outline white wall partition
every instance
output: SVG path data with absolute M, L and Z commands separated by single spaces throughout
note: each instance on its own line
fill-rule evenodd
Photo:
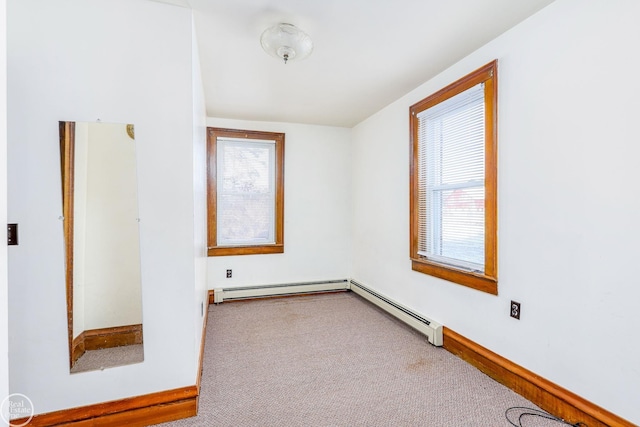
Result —
M 192 84 L 192 21 L 190 9 L 141 0 L 10 0 L 8 7 L 8 100 L 9 222 L 20 223 L 20 244 L 9 253 L 10 390 L 29 396 L 40 413 L 192 385 L 196 378 L 196 353 L 202 320 L 195 288 L 205 289 L 202 267 L 196 269 L 198 250 L 202 254 L 203 225 L 195 223 L 194 206 L 196 206 L 194 157 L 203 155 L 194 145 L 195 100 L 198 88 Z M 97 121 L 135 124 L 138 177 L 145 361 L 140 364 L 70 375 L 67 342 L 63 240 L 58 121 Z
M 640 200 L 638 196 L 640 145 L 637 140 L 637 118 L 640 114 L 640 57 L 638 53 L 640 2 L 623 0 L 599 1 L 559 0 L 355 127 L 353 131 L 353 278 L 438 321 L 474 341 L 632 422 L 640 423 L 640 368 L 640 343 L 635 338 L 640 319 L 637 303 L 640 297 L 636 267 L 640 232 Z M 409 106 L 497 57 L 498 61 L 499 253 L 499 296 L 493 296 L 412 271 L 409 259 Z M 511 298 L 523 304 L 521 321 L 508 317 Z
M 193 304 L 193 308 L 196 313 L 194 320 L 195 324 L 194 355 L 196 364 L 199 364 L 202 336 L 205 318 L 204 313 L 208 307 L 207 268 L 207 244 L 206 167 L 206 112 L 202 77 L 200 70 L 200 63 L 198 49 L 198 44 L 192 17 L 191 57 L 192 61 L 192 88 L 193 134 L 193 195 L 194 219 L 193 252 L 195 260 L 195 292 Z
M 285 133 L 285 184 L 284 237 L 285 253 L 278 254 L 208 257 L 208 283 L 210 289 L 254 285 L 293 283 L 347 278 L 349 273 L 350 199 L 350 129 L 343 128 L 286 123 L 256 122 L 208 118 L 208 126 Z M 233 278 L 226 279 L 226 269 L 233 269 Z
M 2 31 L 0 35 L 0 223 L 6 223 L 7 215 L 7 161 L 7 140 L 6 135 L 7 129 L 6 112 L 6 32 Z M 0 314 L 0 349 L 0 399 L 4 399 L 9 393 L 8 341 L 8 295 L 7 260 L 7 249 L 6 245 L 0 245 Z M 0 0 L 0 23 L 3 28 L 6 24 L 6 0 Z M 0 420 L 0 426 L 6 426 L 4 422 Z

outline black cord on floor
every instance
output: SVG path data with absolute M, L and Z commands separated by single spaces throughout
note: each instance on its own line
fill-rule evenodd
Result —
M 505 412 L 505 416 L 507 420 L 512 426 L 517 427 L 527 427 L 522 424 L 522 422 L 525 417 L 535 417 L 542 418 L 554 421 L 559 423 L 563 425 L 575 427 L 587 427 L 587 425 L 581 422 L 574 424 L 569 423 L 561 419 L 543 411 L 538 409 L 523 407 L 510 407 Z M 517 424 L 509 415 L 513 416 L 514 411 L 518 413 L 517 420 Z

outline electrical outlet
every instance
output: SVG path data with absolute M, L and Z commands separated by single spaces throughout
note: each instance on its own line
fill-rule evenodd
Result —
M 521 305 L 519 302 L 511 301 L 510 308 L 510 315 L 511 317 L 519 320 L 520 319 L 521 309 Z
M 18 224 L 8 224 L 8 245 L 18 245 Z
M 232 271 L 231 269 L 227 269 L 226 272 L 226 278 L 232 278 Z

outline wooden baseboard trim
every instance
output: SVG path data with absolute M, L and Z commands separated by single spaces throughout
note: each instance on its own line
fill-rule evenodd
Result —
M 120 427 L 125 425 L 129 427 L 141 427 L 197 416 L 201 377 L 203 369 L 206 329 L 208 318 L 208 309 L 204 312 L 203 327 L 199 359 L 199 369 L 196 380 L 196 385 L 103 403 L 36 415 L 27 423 L 27 418 L 13 420 L 12 425 L 27 425 L 31 427 L 47 427 L 58 426 L 81 427 Z M 95 335 L 104 337 L 105 333 L 136 332 L 139 328 L 123 327 L 121 332 L 114 328 L 107 330 L 97 330 Z M 86 333 L 92 331 L 85 331 L 73 342 L 84 345 L 86 341 Z M 208 297 L 211 304 L 213 300 L 213 291 L 208 291 Z M 141 325 L 131 325 L 140 327 L 139 334 L 133 334 L 142 337 Z
M 84 342 L 84 346 L 85 350 L 94 350 L 110 348 L 128 345 L 142 344 L 143 340 L 142 324 L 130 325 L 97 329 L 86 330 L 82 333 Z
M 86 330 L 79 334 L 72 342 L 71 355 L 71 362 L 72 366 L 86 351 L 103 349 L 136 344 L 142 344 L 143 338 L 142 325 L 139 324 L 116 327 Z
M 140 427 L 195 416 L 197 412 L 197 400 L 198 394 L 196 386 L 190 386 L 181 388 L 87 406 L 37 415 L 28 423 L 29 427 L 71 426 L 76 427 L 94 426 L 113 427 L 120 427 L 124 425 L 131 427 Z M 27 419 L 14 420 L 13 425 L 21 425 L 26 423 Z
M 571 423 L 581 422 L 590 427 L 634 427 L 635 425 L 563 388 L 510 361 L 464 337 L 448 328 L 443 327 L 444 348 L 477 368 L 484 373 L 532 402 L 546 411 Z
M 86 348 L 85 350 L 84 331 L 77 336 L 77 337 L 73 339 L 72 346 L 72 353 L 71 368 L 73 365 L 85 352 Z

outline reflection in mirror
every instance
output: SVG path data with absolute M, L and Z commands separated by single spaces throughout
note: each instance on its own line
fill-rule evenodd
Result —
M 69 354 L 72 373 L 142 362 L 143 350 L 140 257 L 135 146 L 133 125 L 100 123 L 60 122 L 60 136 L 64 229 L 66 252 L 66 277 Z

